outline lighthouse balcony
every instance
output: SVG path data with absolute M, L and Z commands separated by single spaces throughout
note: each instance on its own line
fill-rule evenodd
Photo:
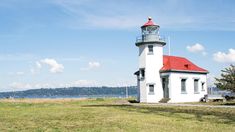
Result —
M 143 35 L 136 38 L 136 44 L 140 43 L 149 42 L 156 42 L 165 43 L 165 37 L 162 37 L 158 35 L 152 34 L 154 35 L 147 34 L 149 35 Z

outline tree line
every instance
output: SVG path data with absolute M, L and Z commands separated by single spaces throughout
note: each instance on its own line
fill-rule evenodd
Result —
M 64 97 L 71 97 L 96 96 L 126 96 L 127 93 L 130 96 L 136 96 L 137 94 L 137 88 L 136 86 L 120 87 L 106 87 L 102 86 L 104 87 L 79 87 L 61 88 L 49 88 L 33 89 L 22 91 L 8 92 L 4 92 L 0 93 L 0 98 L 12 98 L 10 97 L 19 98 L 37 98 Z

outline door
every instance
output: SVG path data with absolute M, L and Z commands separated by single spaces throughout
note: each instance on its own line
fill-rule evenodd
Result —
M 162 79 L 163 93 L 163 97 L 165 98 L 169 98 L 169 91 L 168 82 L 169 82 L 168 79 L 169 81 L 168 77 L 163 77 Z

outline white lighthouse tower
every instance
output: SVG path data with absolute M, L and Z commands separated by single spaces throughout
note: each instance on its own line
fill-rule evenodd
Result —
M 139 71 L 135 73 L 138 77 L 138 102 L 156 103 L 160 101 L 163 97 L 163 93 L 162 82 L 160 76 L 160 70 L 163 66 L 163 46 L 166 44 L 164 40 L 163 41 L 159 35 L 159 28 L 161 27 L 153 22 L 151 17 L 148 17 L 148 22 L 141 26 L 142 33 L 141 37 L 138 37 L 135 44 L 139 47 Z

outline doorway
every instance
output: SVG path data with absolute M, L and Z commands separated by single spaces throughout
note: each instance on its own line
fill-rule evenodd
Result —
M 169 82 L 169 78 L 167 77 L 162 77 L 162 81 L 163 93 L 163 97 L 165 98 L 169 98 L 169 87 L 168 86 Z

